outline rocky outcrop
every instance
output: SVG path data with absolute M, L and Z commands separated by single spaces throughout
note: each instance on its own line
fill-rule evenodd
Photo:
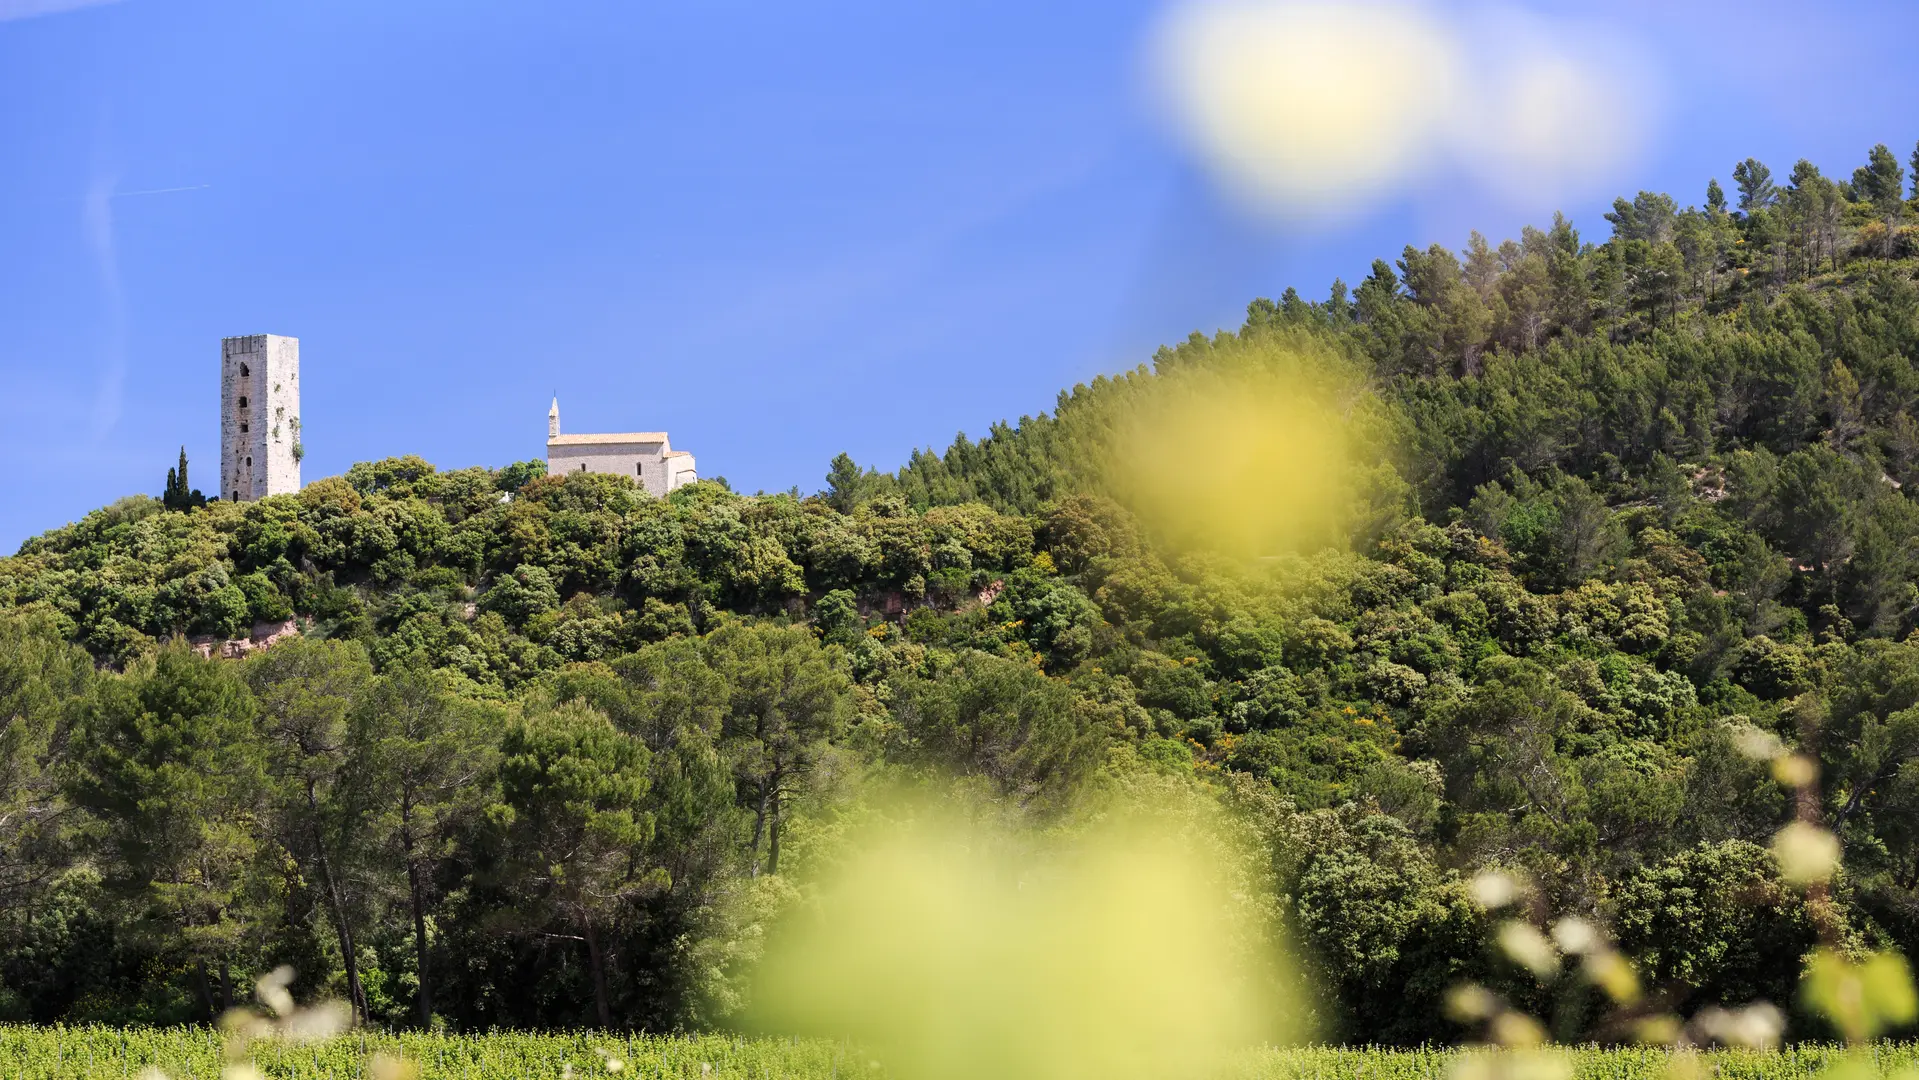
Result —
M 201 655 L 207 657 L 217 656 L 230 659 L 238 659 L 273 646 L 300 633 L 296 619 L 288 619 L 282 622 L 255 624 L 250 635 L 245 638 L 223 640 L 209 636 L 189 638 L 191 646 Z

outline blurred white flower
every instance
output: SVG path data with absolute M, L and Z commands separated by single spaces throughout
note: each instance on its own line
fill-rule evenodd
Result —
M 1587 976 L 1617 1004 L 1632 1004 L 1640 997 L 1640 986 L 1637 974 L 1631 963 L 1611 948 L 1601 948 L 1587 954 L 1582 966 Z
M 1784 1016 L 1780 1009 L 1768 1002 L 1760 1001 L 1741 1008 L 1729 1009 L 1717 1006 L 1708 1007 L 1694 1017 L 1693 1024 L 1705 1037 L 1730 1045 L 1756 1049 L 1769 1049 L 1777 1044 L 1783 1031 Z
M 279 1027 L 280 1036 L 291 1041 L 304 1042 L 327 1039 L 342 1033 L 352 1027 L 353 1017 L 351 1006 L 338 1000 L 322 1002 L 296 1010 L 282 1021 Z
M 1445 996 L 1443 1007 L 1448 1017 L 1461 1024 L 1472 1024 L 1480 1022 L 1495 1014 L 1500 1007 L 1499 999 L 1484 987 L 1474 983 L 1462 983 L 1449 988 Z
M 1773 761 L 1785 753 L 1785 747 L 1777 735 L 1748 723 L 1734 725 L 1732 732 L 1733 743 L 1742 755 L 1757 761 Z
M 373 1080 L 417 1080 L 420 1076 L 420 1067 L 411 1061 L 384 1053 L 375 1053 L 369 1064 L 368 1075 Z
M 1505 1011 L 1495 1018 L 1490 1026 L 1490 1032 L 1494 1042 L 1504 1047 L 1533 1047 L 1544 1043 L 1546 1035 L 1543 1027 L 1532 1017 L 1516 1011 Z
M 288 988 L 294 979 L 294 969 L 290 966 L 282 965 L 256 979 L 256 996 L 275 1016 L 286 1017 L 294 1011 L 294 1001 Z
M 1775 780 L 1783 786 L 1793 788 L 1807 787 L 1816 780 L 1818 775 L 1818 764 L 1811 758 L 1802 754 L 1781 754 L 1772 761 L 1772 770 Z
M 1508 920 L 1497 930 L 1496 943 L 1504 954 L 1542 980 L 1550 979 L 1558 972 L 1559 958 L 1552 944 L 1535 926 L 1519 920 Z
M 1485 871 L 1473 877 L 1468 885 L 1473 900 L 1480 908 L 1490 911 L 1505 907 L 1515 902 L 1523 895 L 1524 889 L 1522 884 L 1511 876 L 1499 871 Z
M 1583 955 L 1601 943 L 1601 937 L 1596 927 L 1586 920 L 1575 916 L 1569 916 L 1556 921 L 1551 928 L 1552 940 L 1562 952 L 1571 955 Z
M 1781 877 L 1789 883 L 1799 885 L 1815 884 L 1830 879 L 1840 865 L 1841 847 L 1837 837 L 1827 830 L 1803 821 L 1793 821 L 1777 833 L 1772 844 L 1772 851 L 1779 866 Z

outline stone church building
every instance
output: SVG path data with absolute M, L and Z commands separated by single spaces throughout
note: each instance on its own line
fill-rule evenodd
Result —
M 666 432 L 643 432 L 608 434 L 561 434 L 559 406 L 555 397 L 548 416 L 547 460 L 550 475 L 581 471 L 632 476 L 651 494 L 660 496 L 697 479 L 694 456 L 686 451 L 672 449 Z

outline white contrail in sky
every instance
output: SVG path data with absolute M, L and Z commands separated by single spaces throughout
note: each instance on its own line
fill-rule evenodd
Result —
M 110 197 L 119 198 L 201 190 L 211 188 L 210 184 L 193 185 L 110 193 Z
M 110 173 L 100 172 L 82 202 L 82 225 L 99 274 L 106 310 L 103 322 L 105 367 L 96 390 L 92 417 L 94 437 L 103 438 L 117 423 L 123 411 L 128 345 L 125 291 L 118 260 L 113 201 L 120 198 L 195 191 L 212 187 L 209 183 L 130 191 L 114 191 L 115 179 Z
M 116 2 L 118 0 L 0 0 L 0 22 L 30 18 Z
M 82 224 L 98 270 L 106 307 L 104 351 L 106 364 L 95 397 L 92 421 L 95 438 L 102 437 L 117 424 L 123 409 L 128 347 L 125 292 L 118 261 L 112 201 L 120 198 L 194 191 L 210 188 L 210 183 L 130 191 L 114 191 L 114 176 L 100 172 L 82 204 Z

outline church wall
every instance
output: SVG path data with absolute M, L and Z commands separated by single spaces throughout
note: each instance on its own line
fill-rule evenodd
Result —
M 633 477 L 646 491 L 655 496 L 662 496 L 693 478 L 692 455 L 664 456 L 666 444 L 657 442 L 614 443 L 596 442 L 582 445 L 549 445 L 547 455 L 549 476 L 581 471 Z
M 599 443 L 571 446 L 548 446 L 549 476 L 581 471 L 629 476 L 637 480 L 653 495 L 665 494 L 665 477 L 660 468 L 662 444 L 654 442 L 641 443 Z

